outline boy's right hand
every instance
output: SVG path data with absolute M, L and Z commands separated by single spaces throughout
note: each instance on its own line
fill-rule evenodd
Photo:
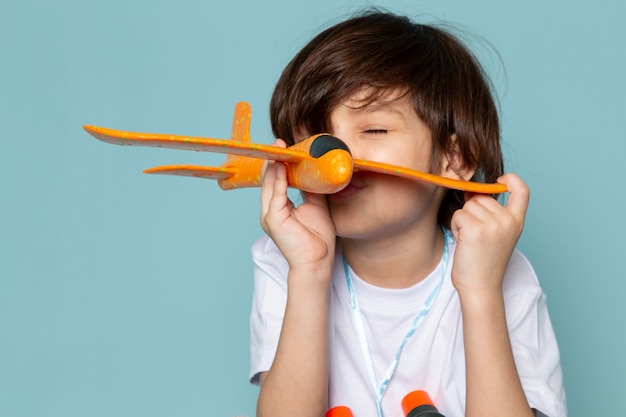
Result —
M 314 194 L 302 192 L 304 202 L 296 207 L 287 195 L 288 185 L 286 168 L 283 163 L 269 161 L 266 167 L 261 184 L 261 225 L 264 231 L 271 237 L 287 260 L 291 269 L 300 269 L 304 271 L 319 272 L 333 267 L 334 261 L 336 237 L 335 228 L 328 207 L 325 195 Z M 286 147 L 284 140 L 276 139 L 275 146 Z

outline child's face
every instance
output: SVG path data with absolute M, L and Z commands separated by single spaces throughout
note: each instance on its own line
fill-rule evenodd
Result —
M 437 223 L 437 213 L 444 194 L 443 189 L 431 185 L 374 173 L 356 172 L 349 186 L 340 192 L 328 196 L 329 206 L 337 231 L 338 236 L 348 238 L 366 238 L 393 237 L 400 233 L 423 230 L 424 227 L 435 227 Z M 392 164 L 427 172 L 431 164 L 432 140 L 430 130 L 417 115 L 408 96 L 401 97 L 398 92 L 392 91 L 381 99 L 364 107 L 360 100 L 365 98 L 367 91 L 363 91 L 341 103 L 330 113 L 331 134 L 343 140 L 349 147 L 355 159 L 363 159 Z

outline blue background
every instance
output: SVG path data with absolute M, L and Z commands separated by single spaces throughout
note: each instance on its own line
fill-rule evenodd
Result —
M 367 3 L 335 0 L 211 1 L 189 0 L 92 0 L 40 1 L 1 0 L 0 5 L 0 413 L 2 417 L 143 416 L 253 416 L 257 389 L 248 385 L 248 317 L 252 288 L 249 247 L 258 236 L 258 189 L 223 192 L 213 182 L 194 179 L 143 175 L 141 169 L 161 164 L 182 163 L 220 164 L 224 156 L 145 148 L 125 148 L 99 143 L 80 129 L 84 123 L 130 130 L 228 138 L 234 104 L 243 99 L 253 104 L 252 139 L 266 144 L 272 140 L 267 111 L 271 90 L 283 66 L 313 34 Z M 528 181 L 533 193 L 526 229 L 519 246 L 535 265 L 546 294 L 559 343 L 571 416 L 622 415 L 626 382 L 625 285 L 626 268 L 623 159 L 626 152 L 626 29 L 623 2 L 602 0 L 596 2 L 531 0 L 522 2 L 444 0 L 436 1 L 388 1 L 380 5 L 427 22 L 441 19 L 457 23 L 491 42 L 502 58 L 480 49 L 500 95 L 507 166 Z

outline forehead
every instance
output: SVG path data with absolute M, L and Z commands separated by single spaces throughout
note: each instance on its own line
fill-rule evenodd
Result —
M 353 94 L 340 101 L 331 111 L 331 118 L 338 113 L 348 112 L 352 114 L 362 114 L 366 115 L 374 113 L 385 113 L 403 117 L 412 116 L 416 114 L 413 104 L 408 93 L 402 89 L 397 89 L 381 91 L 377 91 L 371 88 L 362 88 Z

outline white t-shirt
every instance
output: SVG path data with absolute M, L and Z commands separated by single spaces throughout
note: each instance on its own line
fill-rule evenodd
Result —
M 451 238 L 448 263 L 440 291 L 428 314 L 402 351 L 398 365 L 382 399 L 384 417 L 402 416 L 401 400 L 404 396 L 415 389 L 427 391 L 440 413 L 448 417 L 463 417 L 465 407 L 465 364 L 462 319 L 459 299 L 450 277 L 456 244 Z M 550 417 L 563 417 L 567 416 L 558 348 L 549 317 L 544 296 L 530 263 L 520 252 L 515 251 L 508 266 L 503 284 L 508 327 L 518 372 L 530 406 Z M 348 406 L 356 417 L 377 417 L 375 398 L 357 333 L 341 253 L 338 248 L 329 305 L 329 408 L 339 405 Z M 363 281 L 351 270 L 354 289 L 362 315 L 377 383 L 383 379 L 402 341 L 427 298 L 442 279 L 442 263 L 425 279 L 409 289 L 389 289 L 373 286 Z M 255 285 L 251 316 L 251 383 L 258 383 L 258 373 L 269 370 L 275 355 L 286 305 L 288 264 L 273 241 L 265 235 L 253 245 L 252 252 L 255 265 L 254 279 Z

